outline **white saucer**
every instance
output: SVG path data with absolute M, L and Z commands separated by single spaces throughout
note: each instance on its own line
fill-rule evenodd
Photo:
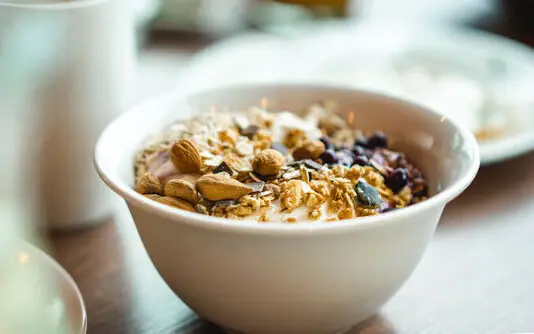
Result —
M 390 65 L 393 58 L 396 66 L 401 62 L 416 64 L 418 58 L 429 57 L 457 70 L 470 81 L 449 84 L 448 89 L 457 90 L 440 96 L 442 108 L 436 108 L 449 117 L 456 117 L 478 132 L 481 126 L 479 116 L 482 104 L 486 110 L 490 110 L 498 135 L 488 139 L 480 139 L 482 165 L 509 159 L 534 149 L 534 106 L 530 91 L 534 84 L 534 53 L 528 47 L 502 37 L 467 28 L 375 20 L 295 26 L 291 29 L 280 30 L 277 34 L 250 33 L 227 40 L 205 50 L 194 59 L 183 77 L 181 88 L 188 91 L 246 82 L 319 82 L 377 90 L 413 100 L 423 104 L 429 103 L 403 91 L 406 81 L 392 85 Z M 484 95 L 477 95 L 477 89 L 483 91 Z M 468 88 L 459 92 L 460 87 Z
M 41 250 L 29 244 L 23 243 L 12 253 L 16 258 L 16 263 L 20 268 L 10 271 L 14 275 L 18 275 L 18 282 L 10 292 L 14 294 L 13 301 L 26 308 L 26 316 L 33 316 L 34 326 L 48 332 L 71 334 L 85 334 L 87 330 L 87 316 L 82 296 L 76 284 L 69 274 L 52 258 Z M 28 298 L 34 298 L 31 303 Z M 23 327 L 29 329 L 35 327 Z

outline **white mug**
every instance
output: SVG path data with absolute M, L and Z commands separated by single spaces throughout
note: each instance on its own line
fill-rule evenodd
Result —
M 55 228 L 70 228 L 94 224 L 108 217 L 112 208 L 112 195 L 100 181 L 93 168 L 92 153 L 94 144 L 100 132 L 110 120 L 114 118 L 128 106 L 135 62 L 135 43 L 131 2 L 125 0 L 0 0 L 0 24 L 5 23 L 4 37 L 9 37 L 9 29 L 29 27 L 35 22 L 47 22 L 56 26 L 55 38 L 61 39 L 61 46 L 54 54 L 54 59 L 35 89 L 28 93 L 34 130 L 26 143 L 27 152 L 21 160 L 21 167 L 27 171 L 21 184 L 35 200 L 41 210 L 38 216 L 47 226 Z M 34 31 L 32 37 L 28 36 L 28 43 L 45 43 L 51 36 L 43 30 L 42 35 Z

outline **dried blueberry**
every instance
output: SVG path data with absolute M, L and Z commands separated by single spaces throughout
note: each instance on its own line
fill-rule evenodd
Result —
M 365 182 L 360 181 L 355 185 L 356 198 L 357 202 L 363 207 L 376 208 L 380 207 L 382 201 L 379 193 L 377 189 Z
M 343 165 L 343 166 L 350 167 L 352 166 L 354 162 L 355 156 L 351 150 L 347 148 L 344 148 L 337 152 L 338 160 L 339 158 L 339 163 Z
M 397 168 L 394 172 L 386 176 L 384 181 L 387 187 L 389 187 L 395 194 L 399 192 L 407 185 L 408 181 L 408 174 L 406 169 L 402 168 Z
M 357 155 L 353 153 L 351 149 L 347 148 L 344 148 L 340 151 L 344 154 L 352 158 L 353 160 L 356 156 Z
M 326 149 L 330 149 L 334 147 L 333 146 L 328 137 L 326 137 L 324 136 L 318 139 L 324 144 Z
M 344 152 L 338 152 L 337 155 L 338 159 L 338 163 L 346 167 L 350 167 L 353 165 L 354 161 L 352 154 L 350 155 Z
M 354 160 L 354 164 L 356 164 L 362 166 L 367 166 L 369 163 L 369 158 L 365 155 L 358 155 Z
M 387 147 L 387 139 L 386 135 L 382 132 L 381 131 L 377 131 L 367 138 L 367 146 L 370 148 L 376 148 L 383 147 L 383 148 Z
M 321 154 L 320 158 L 323 162 L 325 164 L 334 164 L 338 163 L 338 158 L 335 151 L 331 149 L 327 149 L 326 151 Z
M 363 147 L 358 145 L 354 145 L 352 148 L 352 152 L 357 156 L 362 155 L 367 155 L 366 149 Z
M 354 144 L 354 146 L 359 146 L 365 148 L 369 148 L 367 139 L 363 137 L 358 137 L 360 138 L 357 138 Z

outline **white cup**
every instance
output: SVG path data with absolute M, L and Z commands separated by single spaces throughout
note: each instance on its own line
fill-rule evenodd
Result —
M 29 106 L 35 131 L 28 140 L 27 151 L 21 160 L 21 167 L 28 172 L 22 178 L 29 195 L 34 196 L 40 212 L 38 216 L 47 226 L 55 228 L 70 228 L 90 225 L 103 220 L 111 213 L 112 195 L 98 179 L 93 167 L 92 152 L 97 137 L 106 124 L 128 106 L 135 59 L 135 43 L 131 2 L 125 0 L 0 0 L 0 23 L 3 27 L 3 38 L 10 38 L 19 33 L 18 39 L 28 38 L 28 47 L 34 43 L 45 43 L 52 38 L 61 39 L 61 47 L 55 52 L 51 67 L 44 71 L 37 88 L 28 93 Z M 56 27 L 53 37 L 46 28 L 41 32 L 30 29 L 35 22 L 45 22 Z M 27 26 L 32 36 L 20 34 Z

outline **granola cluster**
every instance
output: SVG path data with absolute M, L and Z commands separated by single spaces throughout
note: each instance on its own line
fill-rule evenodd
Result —
M 290 112 L 271 113 L 259 108 L 234 113 L 210 112 L 173 125 L 167 133 L 156 138 L 139 153 L 135 160 L 136 191 L 155 201 L 185 210 L 224 218 L 256 220 L 260 222 L 285 222 L 292 223 L 309 220 L 333 221 L 373 215 L 401 208 L 427 199 L 427 184 L 422 173 L 410 163 L 403 154 L 389 149 L 387 137 L 380 131 L 366 135 L 352 128 L 353 115 L 346 120 L 336 115 L 334 103 L 325 102 L 312 105 L 302 117 Z

